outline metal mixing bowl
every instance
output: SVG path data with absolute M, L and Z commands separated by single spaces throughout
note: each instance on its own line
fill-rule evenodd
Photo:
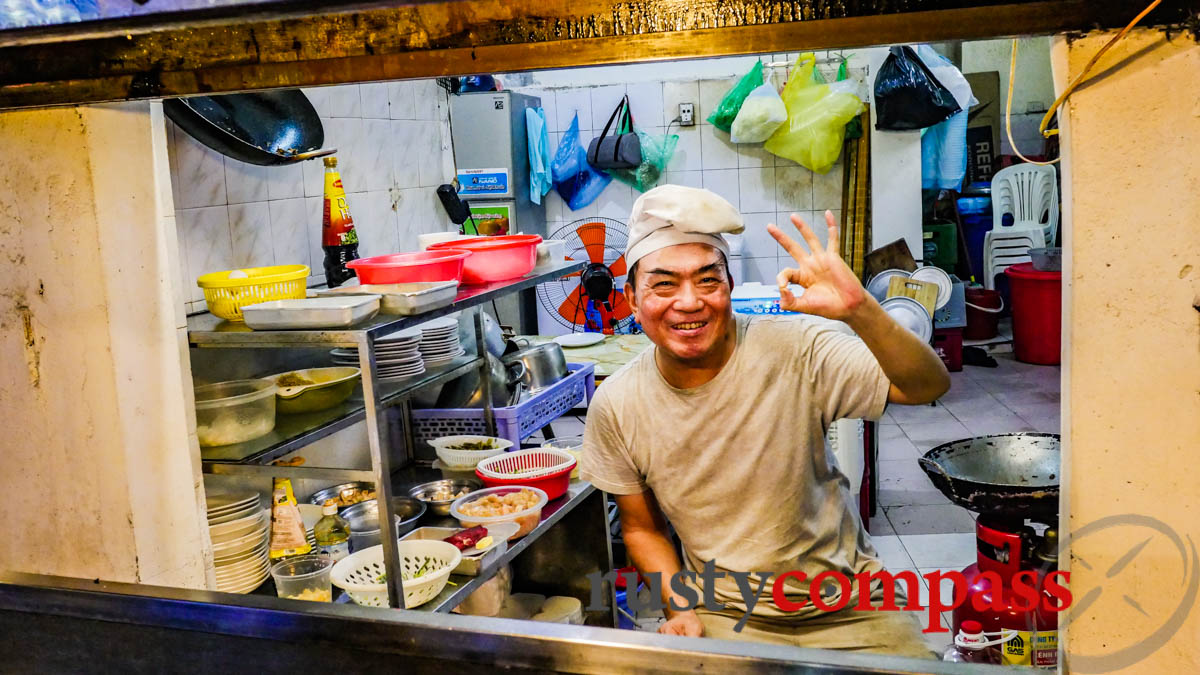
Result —
M 450 515 L 450 507 L 455 498 L 439 501 L 432 500 L 427 496 L 442 488 L 446 488 L 453 495 L 464 489 L 469 492 L 481 489 L 483 486 L 481 482 L 475 479 L 443 479 L 413 486 L 409 490 L 409 495 L 427 505 L 430 511 L 435 514 L 445 516 Z
M 378 500 L 370 499 L 345 508 L 340 515 L 348 521 L 352 532 L 380 531 L 379 523 Z M 427 509 L 426 504 L 416 499 L 408 497 L 399 496 L 392 499 L 393 508 L 397 521 L 397 537 L 406 534 L 416 527 L 417 522 Z

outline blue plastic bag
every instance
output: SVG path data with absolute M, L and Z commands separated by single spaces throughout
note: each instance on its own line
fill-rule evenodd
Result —
M 580 143 L 577 114 L 561 140 L 552 163 L 553 184 L 555 188 L 571 210 L 579 210 L 593 202 L 611 181 L 612 177 L 591 167 L 586 160 L 586 151 Z
M 926 189 L 951 190 L 959 191 L 967 170 L 967 143 L 966 139 L 968 112 L 964 110 L 957 113 L 950 118 L 926 130 L 921 139 L 922 149 L 922 187 Z
M 538 108 L 526 108 L 527 140 L 529 158 L 530 198 L 534 204 L 541 204 L 541 198 L 552 188 L 551 165 L 552 161 L 544 109 Z

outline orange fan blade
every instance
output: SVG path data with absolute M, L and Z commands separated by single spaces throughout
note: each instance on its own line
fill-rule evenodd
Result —
M 614 290 L 609 302 L 613 305 L 613 317 L 618 320 L 622 320 L 632 315 L 632 310 L 622 292 Z
M 580 306 L 583 301 L 581 285 L 577 285 L 567 297 L 560 305 L 557 310 L 560 316 L 573 323 L 579 323 L 585 320 L 585 313 L 584 308 Z
M 627 268 L 626 261 L 623 255 L 610 265 L 610 270 L 614 278 L 622 276 L 627 273 Z
M 578 233 L 582 242 L 583 242 L 591 263 L 603 263 L 606 237 L 606 229 L 603 223 L 586 223 L 578 228 Z
M 563 278 L 577 277 L 582 275 L 582 271 L 574 272 L 569 274 L 563 275 L 562 279 Z M 574 262 L 574 259 L 568 256 L 564 258 L 567 262 L 568 261 Z

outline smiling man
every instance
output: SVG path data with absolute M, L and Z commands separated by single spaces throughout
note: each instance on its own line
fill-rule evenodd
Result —
M 626 258 L 630 268 L 624 292 L 653 346 L 605 381 L 589 407 L 580 475 L 617 498 L 626 550 L 641 573 L 658 573 L 664 581 L 682 569 L 667 527 L 670 522 L 681 540 L 687 569 L 699 573 L 710 560 L 720 575 L 708 588 L 693 580 L 697 595 L 726 604 L 726 610 L 671 610 L 660 632 L 928 657 L 915 616 L 906 612 L 855 611 L 856 587 L 844 611 L 820 612 L 810 603 L 808 586 L 792 575 L 784 586 L 790 612 L 776 606 L 768 590 L 749 608 L 731 572 L 803 572 L 809 580 L 825 570 L 852 575 L 883 570 L 849 496 L 848 483 L 824 445 L 825 430 L 838 418 L 878 418 L 888 402 L 915 404 L 933 401 L 949 388 L 949 375 L 931 348 L 886 315 L 839 256 L 837 224 L 828 212 L 829 243 L 826 248 L 796 215 L 791 216 L 809 250 L 772 226 L 768 230 L 797 262 L 779 276 L 783 309 L 845 322 L 858 337 L 829 328 L 829 323 L 802 317 L 733 315 L 725 234 L 743 231 L 741 217 L 730 203 L 707 190 L 667 185 L 645 192 L 633 206 Z M 689 604 L 664 583 L 664 603 Z M 822 591 L 826 606 L 838 603 L 840 590 Z M 787 291 L 789 282 L 805 287 L 798 297 Z

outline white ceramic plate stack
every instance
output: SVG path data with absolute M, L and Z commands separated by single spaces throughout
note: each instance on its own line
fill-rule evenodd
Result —
M 418 347 L 423 333 L 413 327 L 376 339 L 376 366 L 380 381 L 399 380 L 422 374 L 426 368 Z M 360 367 L 358 350 L 354 348 L 330 350 L 336 365 Z
M 270 510 L 263 508 L 258 492 L 208 494 L 207 499 L 207 514 L 213 548 L 217 591 L 247 594 L 259 587 L 269 575 Z
M 427 367 L 435 367 L 443 365 L 464 354 L 464 350 L 461 346 L 459 339 L 457 319 L 449 316 L 430 321 L 420 326 L 421 336 L 419 346 L 419 350 Z

